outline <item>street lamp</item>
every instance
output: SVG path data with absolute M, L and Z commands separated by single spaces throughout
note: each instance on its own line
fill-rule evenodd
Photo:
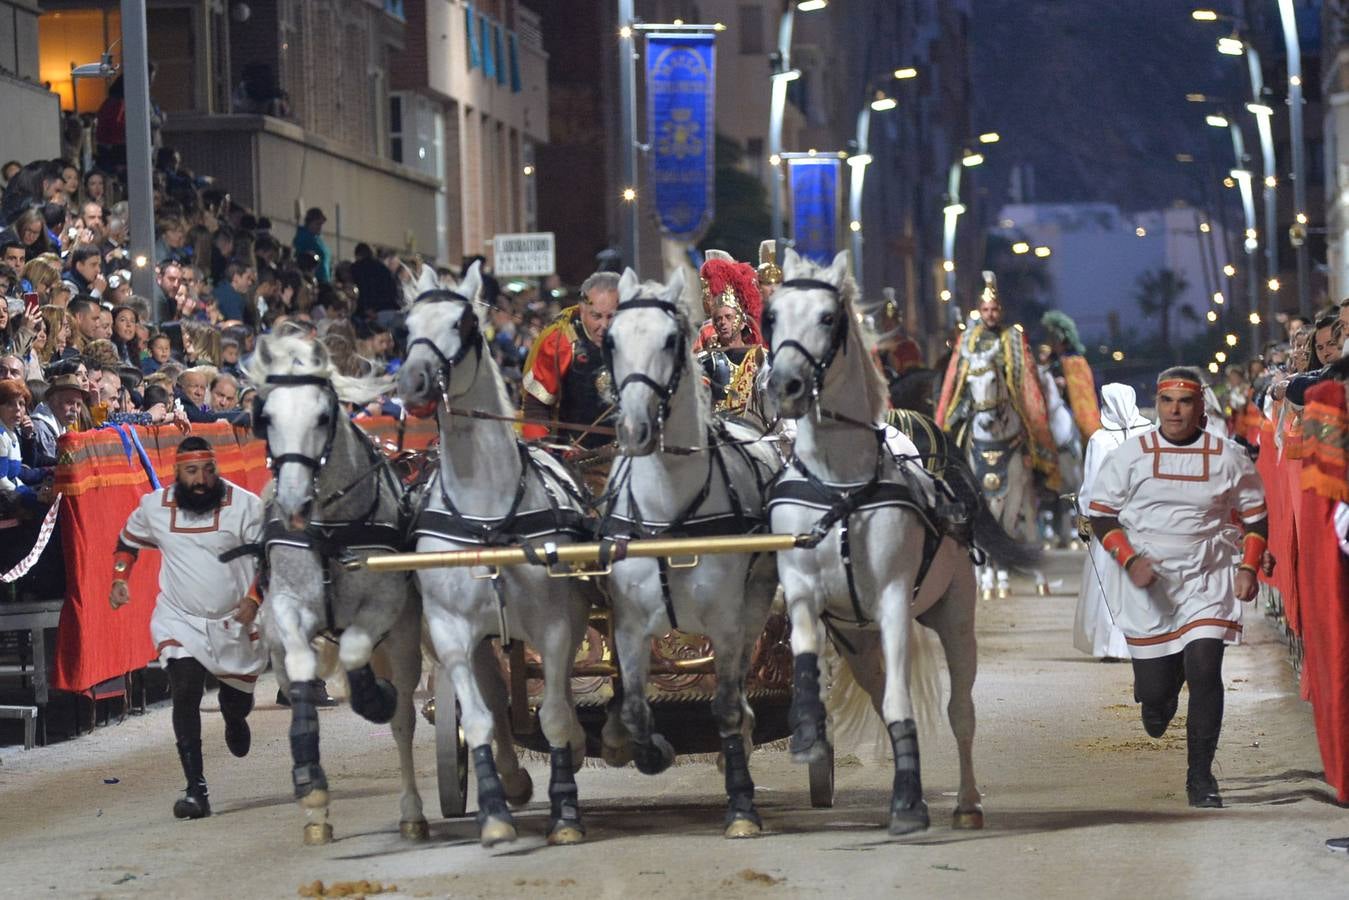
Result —
M 955 242 L 959 217 L 966 212 L 966 207 L 960 200 L 961 174 L 963 169 L 976 167 L 985 161 L 983 154 L 965 149 L 960 158 L 952 162 L 948 175 L 947 205 L 943 209 L 944 228 L 943 233 L 943 268 L 945 272 L 945 287 L 942 295 L 951 298 L 955 297 L 956 291 Z M 949 314 L 953 326 L 958 320 L 958 304 L 952 302 Z
M 799 78 L 802 72 L 791 67 L 791 50 L 796 12 L 810 13 L 827 8 L 828 0 L 785 0 L 784 11 L 779 23 L 777 66 L 771 75 L 770 116 L 768 146 L 770 160 L 776 157 L 780 163 L 783 150 L 782 137 L 788 83 Z M 770 171 L 771 229 L 773 238 L 780 243 L 785 239 L 782 195 L 784 176 L 780 165 L 774 164 Z M 621 0 L 630 6 L 633 0 Z
M 1309 257 L 1305 242 L 1306 196 L 1306 161 L 1304 141 L 1301 51 L 1293 0 L 1277 0 L 1285 39 L 1289 88 L 1290 124 L 1293 164 L 1295 224 L 1290 230 L 1290 239 L 1296 251 L 1299 311 L 1304 317 L 1311 313 Z
M 874 81 L 868 81 L 865 93 L 873 98 L 861 106 L 856 120 L 855 153 L 847 159 L 850 167 L 850 186 L 849 201 L 852 266 L 854 276 L 860 289 L 865 297 L 863 216 L 862 211 L 866 170 L 873 158 L 869 151 L 869 136 L 872 112 L 893 112 L 898 106 L 898 100 L 879 89 L 871 93 Z M 918 75 L 915 68 L 896 69 L 892 74 L 895 79 L 910 80 Z M 900 73 L 908 73 L 901 79 Z

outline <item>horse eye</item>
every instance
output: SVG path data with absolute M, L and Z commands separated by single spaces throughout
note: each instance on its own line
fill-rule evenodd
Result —
M 829 327 L 833 325 L 835 321 L 835 317 L 833 313 L 825 313 L 820 316 L 820 323 L 822 326 Z
M 667 351 L 672 351 L 676 348 L 677 336 L 672 333 L 665 338 L 664 349 Z
M 319 414 L 318 421 L 319 426 L 326 426 L 331 422 L 330 414 L 326 412 Z

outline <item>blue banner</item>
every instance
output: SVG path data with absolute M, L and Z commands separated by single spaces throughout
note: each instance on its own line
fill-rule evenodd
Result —
M 715 52 L 713 35 L 653 34 L 647 40 L 648 135 L 651 142 L 651 176 L 654 204 L 662 230 L 672 238 L 695 242 L 714 217 L 715 81 Z
M 842 162 L 836 158 L 789 159 L 790 182 L 792 202 L 794 250 L 801 256 L 823 266 L 831 263 L 839 248 L 838 228 L 839 216 L 839 175 Z

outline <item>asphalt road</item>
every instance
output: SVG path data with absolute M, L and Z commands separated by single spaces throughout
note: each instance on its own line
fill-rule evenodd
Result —
M 30 751 L 4 747 L 0 776 L 0 897 L 293 897 L 311 883 L 376 881 L 400 896 L 619 898 L 656 894 L 692 897 L 844 896 L 1041 897 L 1328 897 L 1349 895 L 1349 858 L 1326 853 L 1325 838 L 1349 833 L 1349 818 L 1322 780 L 1309 707 L 1299 700 L 1282 641 L 1270 623 L 1248 610 L 1248 644 L 1227 654 L 1228 706 L 1217 771 L 1229 808 L 1196 812 L 1184 804 L 1184 728 L 1154 742 L 1138 724 L 1128 665 L 1089 661 L 1071 647 L 1071 627 L 1081 555 L 1060 553 L 1051 562 L 1061 595 L 1045 598 L 1026 592 L 981 604 L 976 761 L 988 823 L 983 832 L 953 832 L 948 825 L 956 779 L 953 741 L 945 727 L 923 731 L 924 781 L 934 827 L 923 834 L 892 840 L 884 830 L 891 769 L 871 740 L 839 747 L 837 804 L 827 811 L 809 808 L 805 772 L 779 750 L 762 750 L 750 759 L 767 831 L 757 840 L 732 842 L 721 838 L 721 777 L 710 761 L 687 762 L 656 778 L 590 765 L 577 775 L 590 833 L 586 844 L 568 849 L 545 846 L 547 764 L 530 761 L 538 799 L 518 815 L 521 839 L 488 852 L 479 846 L 472 820 L 432 820 L 430 842 L 407 845 L 398 836 L 396 761 L 386 727 L 367 724 L 344 707 L 321 712 L 324 760 L 333 788 L 334 844 L 301 847 L 302 815 L 289 796 L 288 711 L 271 706 L 271 682 L 260 686 L 253 754 L 241 761 L 226 754 L 218 714 L 205 715 L 206 764 L 215 816 L 198 822 L 174 821 L 169 810 L 182 784 L 167 705 L 70 742 Z M 422 724 L 417 739 L 419 773 L 428 812 L 435 809 L 433 734 Z

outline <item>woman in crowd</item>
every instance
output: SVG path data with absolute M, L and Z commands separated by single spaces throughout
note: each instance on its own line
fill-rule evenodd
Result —
M 83 198 L 85 202 L 93 202 L 105 207 L 108 205 L 109 196 L 108 187 L 108 177 L 101 170 L 93 169 L 84 177 L 84 189 Z
M 21 211 L 11 224 L 16 239 L 24 246 L 26 258 L 32 260 L 39 256 L 56 250 L 48 234 L 41 207 L 31 206 Z
M 44 323 L 43 328 L 44 339 L 40 345 L 35 341 L 34 347 L 41 365 L 45 368 L 55 361 L 73 356 L 76 352 L 70 342 L 71 337 L 75 332 L 73 317 L 62 307 L 50 305 L 41 307 L 40 312 Z
M 113 308 L 113 334 L 111 339 L 119 354 L 122 365 L 139 367 L 141 351 L 138 333 L 139 318 L 136 309 L 126 304 Z
M 44 256 L 30 260 L 25 266 L 23 277 L 38 296 L 38 305 L 45 305 L 52 302 L 54 293 L 60 286 L 62 282 L 58 258 L 54 256 Z

